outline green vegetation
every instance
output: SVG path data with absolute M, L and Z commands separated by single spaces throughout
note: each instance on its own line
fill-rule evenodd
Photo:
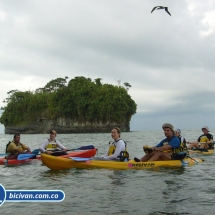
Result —
M 44 88 L 40 88 L 33 92 L 28 91 L 24 92 L 13 90 L 8 93 L 8 97 L 4 101 L 7 105 L 2 108 L 4 111 L 0 119 L 0 123 L 6 126 L 15 126 L 37 121 L 38 118 L 55 119 L 62 117 L 69 118 L 75 121 L 82 122 L 118 122 L 130 122 L 131 116 L 136 113 L 136 104 L 127 93 L 127 89 L 132 86 L 126 82 L 124 84 L 126 88 L 120 86 L 116 86 L 108 84 L 102 84 L 100 78 L 95 79 L 94 82 L 89 78 L 81 77 L 76 77 L 67 82 L 68 77 L 63 78 L 58 78 L 47 83 Z

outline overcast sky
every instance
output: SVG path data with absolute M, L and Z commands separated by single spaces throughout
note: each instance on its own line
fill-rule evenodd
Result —
M 69 80 L 77 76 L 89 77 L 93 80 L 97 78 L 102 78 L 103 83 L 107 83 L 117 85 L 117 80 L 121 80 L 120 85 L 127 81 L 132 86 L 128 92 L 137 104 L 137 113 L 131 119 L 131 130 L 149 130 L 160 129 L 163 123 L 168 122 L 181 129 L 197 129 L 207 124 L 211 130 L 215 128 L 215 43 L 215 0 L 182 0 L 178 1 L 166 0 L 161 1 L 153 0 L 39 0 L 0 0 L 0 72 L 1 76 L 0 93 L 0 106 L 4 106 L 3 99 L 7 97 L 7 92 L 16 89 L 22 91 L 33 90 L 42 87 L 52 79 L 68 76 Z M 160 5 L 167 6 L 172 16 L 168 15 L 164 10 L 156 10 L 151 14 L 152 7 Z

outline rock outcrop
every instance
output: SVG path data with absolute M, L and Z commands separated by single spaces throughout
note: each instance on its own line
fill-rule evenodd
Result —
M 35 122 L 28 123 L 24 125 L 9 126 L 5 126 L 5 134 L 13 134 L 17 133 L 26 134 L 32 134 L 49 133 L 51 129 L 55 129 L 58 133 L 87 133 L 106 132 L 110 132 L 113 127 L 119 127 L 122 131 L 126 132 L 130 131 L 130 123 L 126 123 L 124 122 L 120 123 L 108 122 L 104 123 L 100 122 L 93 122 L 95 123 L 87 122 L 82 123 L 71 121 L 73 120 L 63 118 L 59 118 L 56 120 L 51 120 L 43 118 L 37 118 L 39 119 Z

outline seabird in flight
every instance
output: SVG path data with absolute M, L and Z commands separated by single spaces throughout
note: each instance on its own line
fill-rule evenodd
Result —
M 154 10 L 165 9 L 166 12 L 171 16 L 170 12 L 168 11 L 168 7 L 158 6 L 157 6 L 153 8 L 151 12 L 151 14 Z

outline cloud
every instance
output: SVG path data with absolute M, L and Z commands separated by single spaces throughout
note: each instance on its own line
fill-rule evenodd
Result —
M 208 113 L 214 114 L 214 103 L 213 95 L 215 90 L 213 86 L 215 78 L 214 69 L 215 42 L 214 35 L 215 21 L 214 17 L 215 3 L 209 0 L 204 1 L 196 0 L 171 1 L 167 0 L 162 1 L 163 6 L 168 6 L 171 16 L 163 10 L 157 10 L 151 13 L 153 7 L 161 4 L 160 1 L 121 0 L 117 1 L 93 0 L 86 1 L 80 0 L 68 1 L 52 0 L 44 0 L 42 5 L 40 1 L 30 1 L 20 0 L 19 2 L 1 1 L 0 6 L 0 22 L 1 26 L 0 57 L 1 90 L 0 102 L 7 97 L 7 92 L 14 89 L 25 91 L 42 87 L 52 79 L 68 76 L 70 80 L 76 76 L 84 76 L 93 79 L 102 77 L 103 83 L 118 84 L 117 80 L 130 83 L 132 87 L 128 92 L 137 104 L 137 114 L 147 119 L 147 117 L 159 117 L 164 120 L 170 114 L 174 116 L 183 115 L 185 120 L 190 118 L 187 123 L 192 127 L 193 113 L 196 113 L 196 117 Z M 5 105 L 1 102 L 0 106 Z

